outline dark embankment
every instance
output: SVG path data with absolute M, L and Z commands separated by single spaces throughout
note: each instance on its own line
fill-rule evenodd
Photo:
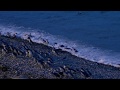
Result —
M 55 49 L 51 47 L 46 46 L 46 45 L 30 42 L 29 41 L 18 38 L 14 38 L 5 36 L 0 36 L 0 78 L 3 79 L 116 79 L 120 78 L 120 68 L 118 68 L 108 65 L 106 65 L 98 63 L 83 59 L 84 58 L 79 58 L 70 54 L 69 52 L 63 51 L 59 49 Z

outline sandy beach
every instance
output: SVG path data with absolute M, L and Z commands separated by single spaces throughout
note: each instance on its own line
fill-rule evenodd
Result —
M 40 44 L 26 40 L 16 37 L 10 37 L 1 35 L 0 38 L 0 79 L 120 79 L 120 68 L 112 66 L 99 63 L 90 61 L 83 58 L 78 58 L 80 57 L 75 56 L 68 52 L 60 49 L 56 49 L 43 44 Z

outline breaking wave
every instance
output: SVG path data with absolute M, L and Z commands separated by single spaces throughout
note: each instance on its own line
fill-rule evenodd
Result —
M 10 32 L 12 36 L 15 33 L 17 33 L 17 36 L 23 38 L 21 39 L 26 39 L 25 34 L 30 34 L 32 36 L 31 39 L 33 42 L 42 43 L 43 43 L 42 39 L 46 40 L 50 41 L 49 42 L 48 46 L 54 47 L 58 49 L 59 48 L 65 51 L 67 51 L 76 56 L 79 57 L 86 58 L 84 59 L 90 60 L 92 61 L 101 63 L 111 65 L 117 67 L 119 67 L 120 61 L 120 53 L 118 53 L 106 50 L 103 50 L 96 47 L 83 44 L 81 42 L 77 41 L 72 41 L 67 38 L 59 36 L 52 35 L 48 33 L 43 30 L 28 28 L 13 26 L 15 25 L 11 26 L 12 25 L 8 26 L 0 25 L 0 31 L 2 35 L 7 35 L 7 32 Z M 60 45 L 62 45 L 65 47 L 60 47 Z M 75 51 L 76 50 L 78 51 Z

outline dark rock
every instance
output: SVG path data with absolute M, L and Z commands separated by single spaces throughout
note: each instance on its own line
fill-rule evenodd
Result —
M 66 47 L 64 45 L 60 45 L 60 47 Z

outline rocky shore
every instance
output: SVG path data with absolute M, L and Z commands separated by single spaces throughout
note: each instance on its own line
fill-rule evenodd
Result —
M 115 66 L 106 65 L 95 62 L 90 61 L 83 58 L 78 58 L 80 57 L 75 56 L 68 52 L 60 49 L 56 49 L 43 44 L 39 44 L 28 40 L 24 40 L 20 38 L 16 37 L 12 37 L 6 36 L 1 35 L 0 38 L 0 79 L 120 79 L 120 68 L 114 67 Z

